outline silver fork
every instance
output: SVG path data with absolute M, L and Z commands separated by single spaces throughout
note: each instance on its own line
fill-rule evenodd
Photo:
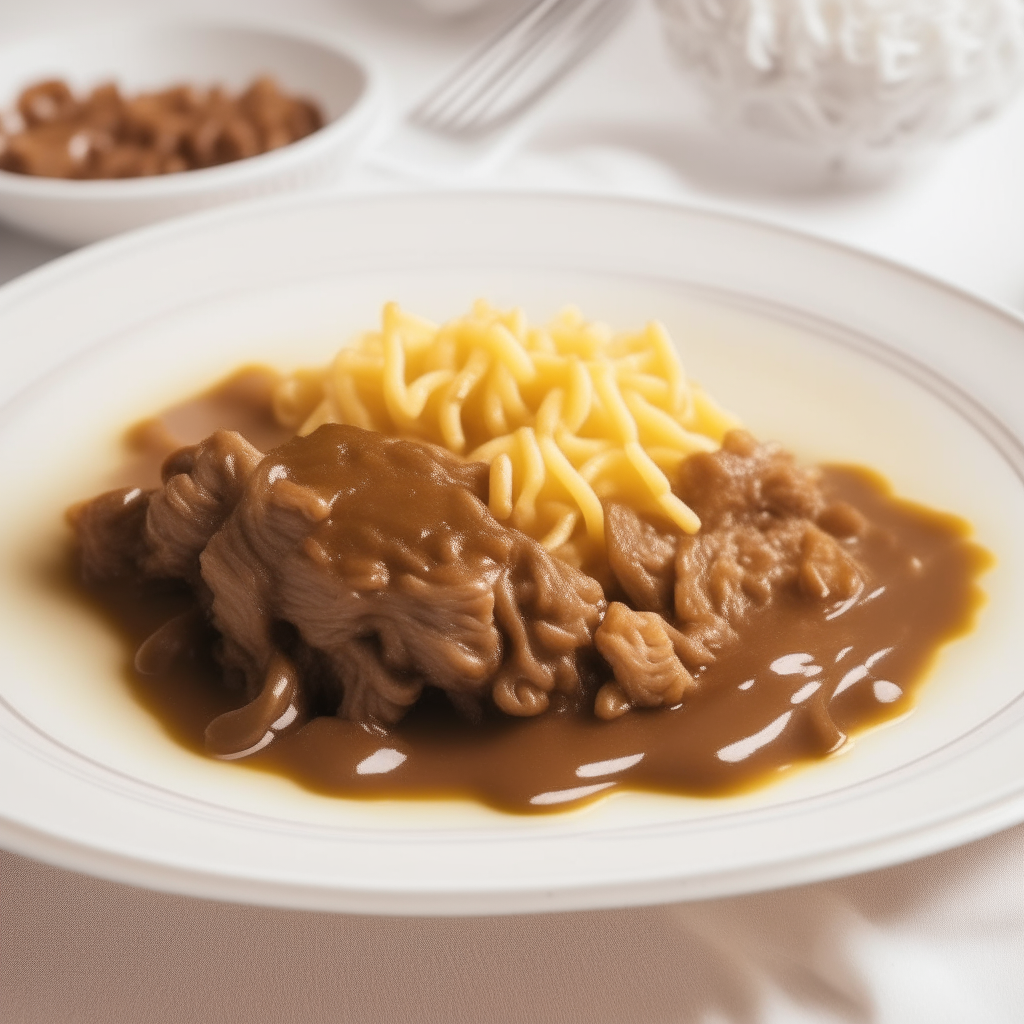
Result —
M 592 52 L 619 20 L 627 7 L 627 0 L 534 0 L 410 111 L 405 118 L 413 126 L 445 137 L 477 140 L 509 124 L 543 96 Z

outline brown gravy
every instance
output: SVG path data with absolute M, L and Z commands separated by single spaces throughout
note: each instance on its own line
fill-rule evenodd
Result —
M 777 602 L 750 620 L 740 639 L 697 675 L 698 692 L 677 709 L 634 712 L 607 722 L 589 712 L 555 712 L 524 720 L 486 714 L 483 723 L 466 724 L 443 699 L 424 698 L 386 735 L 335 717 L 317 717 L 244 761 L 249 767 L 281 773 L 314 790 L 343 797 L 464 797 L 513 813 L 559 810 L 621 788 L 706 796 L 727 795 L 765 783 L 787 768 L 819 759 L 842 746 L 847 735 L 905 713 L 940 646 L 969 630 L 983 598 L 975 580 L 992 559 L 968 539 L 969 527 L 961 520 L 894 498 L 881 478 L 862 468 L 825 467 L 824 484 L 830 498 L 848 500 L 875 525 L 859 553 L 872 581 L 864 593 L 844 604 L 813 608 L 798 600 Z M 172 590 L 149 592 L 141 602 L 137 588 L 99 590 L 95 598 L 126 639 L 126 674 L 133 692 L 179 742 L 201 753 L 205 728 L 214 716 L 238 705 L 241 696 L 225 691 L 207 651 L 162 677 L 139 677 L 130 666 L 137 644 L 191 598 Z M 131 468 L 132 482 L 138 483 L 143 462 L 151 467 L 172 447 L 204 437 L 212 424 L 240 431 L 263 450 L 286 435 L 275 428 L 265 403 L 271 377 L 249 369 L 220 388 L 136 429 L 132 436 L 138 458 Z

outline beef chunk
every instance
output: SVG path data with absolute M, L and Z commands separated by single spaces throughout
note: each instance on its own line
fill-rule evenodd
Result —
M 815 471 L 798 466 L 792 456 L 773 445 L 761 445 L 744 431 L 732 431 L 717 452 L 695 454 L 683 463 L 675 491 L 701 518 L 701 529 L 694 535 L 683 535 L 668 524 L 646 519 L 625 505 L 611 504 L 606 511 L 607 552 L 612 575 L 635 609 L 664 617 L 664 639 L 649 619 L 626 622 L 625 605 L 603 624 L 596 637 L 597 646 L 614 671 L 616 682 L 603 688 L 596 707 L 601 717 L 613 717 L 632 706 L 648 706 L 645 698 L 625 678 L 638 678 L 637 659 L 659 658 L 671 647 L 682 662 L 680 671 L 696 671 L 714 661 L 716 650 L 735 641 L 743 618 L 785 593 L 820 602 L 849 599 L 864 585 L 863 571 L 847 546 L 867 529 L 863 515 L 846 504 L 826 502 Z M 629 634 L 631 641 L 611 639 Z
M 674 581 L 674 563 L 678 542 L 678 534 L 660 529 L 628 506 L 610 502 L 605 511 L 605 531 L 608 560 L 612 574 L 634 607 L 640 610 L 667 613 L 671 607 Z
M 596 580 L 548 554 L 539 544 L 514 531 L 517 538 L 511 562 L 496 588 L 496 617 L 506 635 L 510 653 L 498 673 L 492 689 L 493 700 L 507 715 L 528 716 L 547 710 L 553 691 L 569 697 L 581 697 L 582 686 L 576 652 L 589 646 L 605 607 L 603 590 Z
M 144 534 L 145 553 L 143 567 L 148 576 L 182 578 L 194 584 L 198 582 L 199 555 L 236 506 L 250 477 L 263 456 L 238 433 L 219 430 L 199 444 L 179 449 L 169 456 L 162 467 L 163 488 L 153 492 L 147 511 Z
M 674 611 L 677 625 L 693 646 L 694 666 L 712 660 L 714 650 L 736 639 L 736 627 L 751 610 L 767 605 L 780 592 L 795 592 L 815 601 L 844 600 L 854 595 L 864 584 L 863 570 L 852 555 L 828 529 L 842 536 L 853 537 L 863 530 L 863 519 L 855 510 L 826 503 L 814 471 L 797 465 L 793 456 L 774 445 L 759 445 L 746 431 L 729 432 L 719 452 L 695 454 L 683 463 L 676 491 L 700 516 L 703 524 L 697 534 L 680 538 L 675 565 Z
M 822 512 L 826 504 L 813 469 L 798 466 L 793 456 L 775 444 L 760 444 L 747 431 L 735 430 L 727 434 L 720 449 L 714 452 L 694 454 L 682 463 L 675 491 L 700 517 L 703 530 L 715 530 L 735 519 L 763 521 L 772 518 L 794 518 L 813 519 Z
M 620 602 L 612 602 L 594 637 L 596 647 L 614 671 L 614 682 L 607 683 L 599 690 L 595 703 L 595 714 L 606 720 L 617 717 L 633 707 L 654 708 L 676 706 L 696 685 L 691 675 L 682 664 L 673 644 L 674 630 L 657 613 L 632 610 Z
M 219 656 L 226 673 L 242 682 L 249 704 L 210 724 L 207 746 L 222 757 L 241 756 L 267 745 L 276 733 L 327 704 L 344 717 L 381 729 L 397 721 L 428 685 L 442 689 L 460 709 L 471 710 L 489 697 L 505 713 L 528 716 L 546 710 L 554 693 L 582 700 L 583 683 L 576 653 L 590 645 L 605 608 L 603 590 L 593 579 L 550 556 L 537 542 L 495 520 L 487 508 L 488 468 L 465 463 L 442 448 L 332 423 L 263 455 L 236 434 L 219 431 L 200 444 L 174 453 L 164 466 L 164 485 L 126 514 L 123 496 L 101 496 L 77 514 L 82 547 L 92 565 L 134 568 L 141 577 L 177 577 L 191 583 L 220 637 Z M 107 554 L 112 536 L 131 535 L 131 545 L 124 556 Z M 141 664 L 160 663 L 167 647 L 163 637 L 144 658 Z
M 135 487 L 109 491 L 89 501 L 76 504 L 68 511 L 68 518 L 79 539 L 81 572 L 85 582 L 91 584 L 102 583 L 130 576 L 138 572 L 138 562 L 145 552 L 143 534 L 151 492 Z

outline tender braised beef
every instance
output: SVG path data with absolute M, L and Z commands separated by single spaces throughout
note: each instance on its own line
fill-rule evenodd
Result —
M 226 675 L 239 681 L 250 703 L 211 724 L 207 742 L 221 756 L 233 756 L 271 741 L 275 733 L 324 708 L 350 720 L 384 728 L 396 723 L 431 685 L 472 718 L 486 696 L 507 715 L 530 717 L 559 702 L 593 702 L 594 713 L 607 721 L 635 708 L 675 707 L 696 689 L 694 674 L 713 662 L 719 650 L 736 639 L 744 619 L 784 592 L 815 602 L 850 599 L 863 585 L 863 570 L 846 547 L 864 530 L 864 517 L 848 506 L 826 502 L 814 471 L 798 467 L 789 454 L 734 430 L 718 452 L 694 455 L 684 463 L 676 491 L 703 519 L 697 535 L 681 535 L 618 503 L 606 509 L 609 567 L 631 606 L 614 601 L 605 615 L 604 593 L 597 581 L 548 554 L 537 542 L 495 520 L 487 506 L 488 470 L 484 464 L 467 464 L 443 449 L 334 423 L 263 454 L 236 432 L 217 431 L 200 444 L 175 451 L 162 466 L 163 488 L 109 492 L 75 511 L 85 577 L 96 581 L 130 574 L 186 581 L 219 636 L 219 659 Z M 158 631 L 138 653 L 139 668 L 164 664 L 183 630 L 179 622 Z M 580 654 L 594 647 L 603 660 L 595 669 L 596 699 Z
M 655 612 L 634 610 L 619 602 L 612 602 L 595 636 L 595 645 L 612 669 L 614 681 L 606 683 L 598 693 L 595 703 L 595 714 L 606 720 L 617 717 L 634 707 L 671 707 L 681 703 L 686 695 L 695 689 L 696 685 L 690 672 L 682 664 L 674 642 L 679 633 Z
M 752 612 L 767 607 L 778 594 L 795 593 L 814 603 L 851 599 L 864 585 L 864 570 L 847 546 L 867 528 L 863 515 L 845 503 L 828 503 L 822 493 L 818 472 L 797 465 L 792 455 L 773 444 L 759 444 L 745 431 L 731 431 L 718 452 L 694 454 L 683 463 L 675 491 L 701 517 L 701 529 L 695 535 L 681 535 L 646 520 L 626 506 L 611 505 L 606 514 L 609 562 L 616 581 L 637 609 L 659 613 L 670 623 L 667 634 L 653 633 L 647 658 L 660 662 L 668 639 L 684 665 L 693 672 L 715 661 L 715 651 L 736 640 L 741 624 Z M 611 658 L 606 651 L 612 649 L 611 626 L 603 625 L 597 645 L 614 669 L 618 688 L 603 691 L 598 710 L 603 718 L 624 711 L 629 705 L 650 706 L 651 701 L 626 679 L 640 672 L 632 660 Z M 639 626 L 618 615 L 614 631 L 636 632 Z M 618 647 L 634 651 L 642 659 L 636 640 L 623 640 Z
M 777 593 L 796 588 L 803 596 L 816 601 L 848 599 L 864 586 L 863 570 L 855 558 L 825 529 L 839 521 L 843 536 L 856 536 L 865 526 L 847 506 L 830 506 L 823 496 L 816 471 L 797 465 L 793 456 L 776 445 L 759 443 L 745 431 L 732 431 L 717 452 L 697 454 L 683 463 L 676 491 L 702 518 L 702 530 L 680 540 L 675 563 L 674 613 L 677 625 L 688 638 L 698 642 L 709 652 L 736 638 L 736 629 L 748 613 L 769 604 Z
M 125 487 L 102 494 L 89 501 L 78 504 L 69 510 L 68 517 L 75 528 L 79 544 L 79 558 L 82 577 L 86 584 L 94 584 L 138 575 L 140 561 L 144 555 L 143 535 L 151 493 L 138 487 Z
M 605 510 L 605 531 L 608 562 L 613 575 L 634 607 L 644 611 L 664 612 L 671 607 L 675 572 L 674 564 L 678 542 L 678 530 L 667 533 L 628 506 L 618 503 L 610 503 Z
M 87 571 L 93 579 L 120 575 L 131 568 L 149 578 L 177 578 L 191 584 L 221 638 L 219 657 L 226 674 L 241 679 L 250 704 L 215 721 L 207 732 L 212 751 L 231 757 L 268 743 L 275 733 L 325 707 L 350 720 L 383 727 L 398 721 L 427 685 L 439 688 L 470 715 L 488 695 L 508 715 L 529 716 L 544 712 L 555 698 L 578 702 L 585 694 L 577 653 L 590 645 L 606 604 L 597 581 L 553 558 L 535 541 L 495 520 L 485 504 L 488 472 L 484 464 L 468 464 L 436 447 L 332 423 L 263 455 L 237 434 L 219 431 L 200 444 L 174 453 L 163 466 L 164 487 L 150 493 L 112 492 L 80 508 L 75 515 Z

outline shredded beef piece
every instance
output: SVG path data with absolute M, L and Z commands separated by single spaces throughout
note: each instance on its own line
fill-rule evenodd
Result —
M 267 745 L 278 732 L 325 706 L 350 719 L 381 729 L 397 721 L 428 685 L 443 689 L 457 707 L 471 714 L 489 696 L 508 715 L 543 713 L 555 693 L 580 701 L 584 688 L 577 653 L 589 647 L 606 605 L 597 581 L 550 556 L 537 542 L 495 520 L 486 506 L 487 465 L 465 463 L 441 448 L 331 423 L 304 438 L 296 438 L 264 456 L 235 433 L 217 432 L 201 444 L 172 454 L 163 468 L 164 487 L 146 496 L 142 512 L 123 513 L 124 497 L 102 496 L 76 513 L 82 548 L 96 564 L 113 563 L 108 536 L 121 535 L 129 552 L 117 569 L 133 564 L 139 577 L 177 577 L 190 583 L 220 636 L 219 656 L 226 673 L 242 682 L 250 704 L 214 721 L 207 732 L 208 747 L 220 756 L 240 756 Z M 140 667 L 164 661 L 168 641 L 163 636 L 141 654 Z
M 238 433 L 219 430 L 199 444 L 178 449 L 167 458 L 161 471 L 164 487 L 152 493 L 146 518 L 143 541 L 145 548 L 143 567 L 147 575 L 157 577 L 178 577 L 197 585 L 199 577 L 199 557 L 209 540 L 225 521 L 237 504 L 251 475 L 262 458 L 262 454 Z
M 91 585 L 128 577 L 137 572 L 137 563 L 144 550 L 142 536 L 151 492 L 135 487 L 109 491 L 89 501 L 77 504 L 68 510 L 67 518 L 78 536 L 80 567 L 83 580 Z
M 609 566 L 616 581 L 620 585 L 634 607 L 640 610 L 662 612 L 671 606 L 674 580 L 674 563 L 678 541 L 674 534 L 666 534 L 627 505 L 611 503 L 605 508 L 605 525 L 606 543 Z
M 843 541 L 855 541 L 867 527 L 862 514 L 843 502 L 827 503 L 814 470 L 798 466 L 792 456 L 775 445 L 757 443 L 749 433 L 734 430 L 727 435 L 720 451 L 692 455 L 682 464 L 675 492 L 702 518 L 699 532 L 688 536 L 645 519 L 624 505 L 610 505 L 606 513 L 607 551 L 614 578 L 636 609 L 659 613 L 665 621 L 665 637 L 627 625 L 621 612 L 601 627 L 596 637 L 597 646 L 613 670 L 615 682 L 602 689 L 595 709 L 601 717 L 613 717 L 632 706 L 650 706 L 636 691 L 637 665 L 645 658 L 657 664 L 670 646 L 689 672 L 713 663 L 716 650 L 736 641 L 741 621 L 785 592 L 818 602 L 846 600 L 864 586 L 863 570 Z M 616 645 L 610 638 L 624 629 L 634 640 Z M 640 637 L 650 646 L 646 653 L 641 650 Z
M 675 619 L 683 634 L 701 644 L 711 658 L 714 650 L 736 639 L 736 627 L 751 610 L 768 604 L 777 593 L 793 590 L 816 601 L 849 599 L 864 584 L 862 569 L 848 550 L 832 535 L 815 524 L 817 519 L 846 536 L 854 536 L 864 528 L 863 518 L 853 510 L 827 505 L 814 470 L 797 466 L 793 456 L 772 444 L 759 445 L 746 431 L 729 432 L 719 452 L 695 454 L 683 463 L 676 491 L 701 517 L 702 527 L 697 534 L 681 538 L 676 558 Z
M 826 506 L 814 470 L 797 466 L 792 455 L 773 444 L 759 444 L 747 431 L 735 430 L 727 434 L 720 449 L 714 452 L 694 454 L 682 463 L 675 491 L 701 518 L 702 532 L 716 529 L 736 519 L 766 521 L 769 517 L 814 519 Z
M 511 648 L 511 654 L 499 670 L 492 688 L 493 700 L 506 714 L 528 716 L 547 710 L 553 691 L 571 697 L 578 697 L 582 691 L 576 652 L 589 646 L 605 607 L 603 590 L 596 580 L 577 569 L 551 556 L 539 544 L 519 533 L 510 566 L 504 571 L 495 592 L 496 603 L 495 614 Z
M 594 637 L 595 646 L 612 668 L 616 680 L 601 687 L 595 701 L 595 714 L 606 720 L 617 717 L 632 707 L 669 707 L 679 704 L 696 685 L 691 675 L 682 664 L 674 648 L 672 634 L 676 632 L 656 613 L 633 610 L 619 602 L 612 602 Z

